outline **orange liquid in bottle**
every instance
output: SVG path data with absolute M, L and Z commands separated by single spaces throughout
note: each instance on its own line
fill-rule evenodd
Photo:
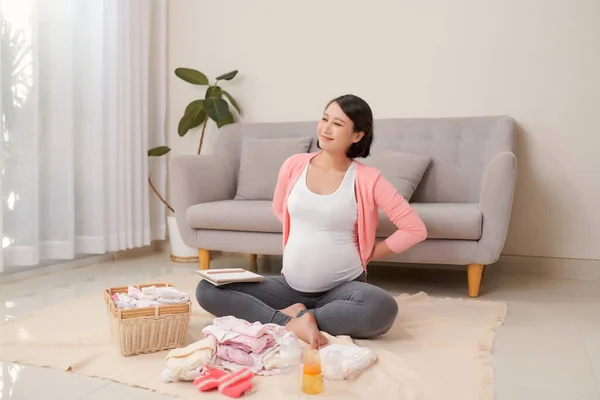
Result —
M 321 366 L 319 353 L 315 350 L 309 350 L 305 357 L 303 369 L 302 386 L 303 392 L 307 394 L 320 394 L 323 390 L 323 381 L 321 373 Z

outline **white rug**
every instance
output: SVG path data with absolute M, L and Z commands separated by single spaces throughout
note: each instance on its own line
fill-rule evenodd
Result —
M 398 296 L 399 315 L 391 331 L 379 339 L 370 341 L 358 340 L 355 344 L 372 348 L 378 355 L 378 362 L 353 381 L 330 383 L 325 380 L 325 392 L 318 397 L 353 399 L 493 400 L 494 394 L 494 374 L 490 363 L 491 351 L 496 329 L 501 325 L 507 310 L 505 303 L 474 300 L 432 298 L 424 293 Z M 123 358 L 110 338 L 109 324 L 102 293 L 92 296 L 78 299 L 0 324 L 0 361 L 47 367 L 114 381 L 188 399 L 197 399 L 201 396 L 223 397 L 219 394 L 200 394 L 191 383 L 163 383 L 159 375 L 165 365 L 165 352 Z M 256 391 L 250 398 L 274 400 L 284 396 L 276 377 L 255 377 Z M 201 329 L 212 322 L 212 317 L 198 307 L 196 302 L 188 331 L 188 344 L 202 338 Z M 185 273 L 155 279 L 148 283 L 172 282 L 181 290 L 193 293 L 199 278 Z M 295 396 L 285 398 L 308 398 L 299 391 Z

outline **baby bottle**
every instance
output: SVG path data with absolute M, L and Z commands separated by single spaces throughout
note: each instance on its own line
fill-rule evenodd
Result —
M 308 349 L 305 354 L 304 359 L 302 381 L 302 389 L 305 394 L 320 394 L 323 390 L 323 382 L 320 356 L 319 351 L 315 349 Z
M 299 390 L 301 379 L 301 349 L 298 340 L 296 336 L 288 332 L 283 338 L 280 347 L 278 367 L 280 371 L 280 381 L 282 392 L 289 394 Z
M 342 380 L 344 379 L 342 359 L 340 352 L 336 350 L 326 351 L 324 358 L 324 362 L 323 366 L 325 378 L 332 380 Z

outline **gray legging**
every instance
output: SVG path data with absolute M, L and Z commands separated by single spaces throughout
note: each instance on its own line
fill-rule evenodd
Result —
M 231 315 L 250 322 L 273 323 L 284 326 L 290 321 L 291 317 L 279 311 L 297 303 L 303 303 L 308 309 L 299 313 L 298 318 L 306 312 L 313 314 L 321 331 L 334 335 L 346 335 L 356 338 L 372 338 L 386 333 L 394 323 L 398 310 L 397 302 L 387 291 L 365 282 L 364 274 L 353 281 L 344 283 L 324 293 L 309 293 L 299 292 L 290 287 L 283 276 L 267 277 L 261 283 L 237 283 L 217 287 L 203 280 L 199 282 L 196 292 L 197 301 L 202 308 L 217 317 Z

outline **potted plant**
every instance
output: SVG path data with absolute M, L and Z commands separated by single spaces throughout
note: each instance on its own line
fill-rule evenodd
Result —
M 214 121 L 219 129 L 224 126 L 235 122 L 235 118 L 229 107 L 230 103 L 241 117 L 241 109 L 233 97 L 219 85 L 219 81 L 230 81 L 238 74 L 237 70 L 231 71 L 216 77 L 214 83 L 210 84 L 206 75 L 199 71 L 187 68 L 177 68 L 174 75 L 191 84 L 202 86 L 208 86 L 204 98 L 190 102 L 186 108 L 178 124 L 178 133 L 180 137 L 185 136 L 189 131 L 202 126 L 197 153 L 201 154 L 206 127 L 210 119 Z M 149 176 L 148 182 L 152 190 L 171 212 L 167 217 L 168 230 L 171 248 L 171 257 L 173 261 L 194 262 L 198 260 L 196 248 L 191 248 L 184 244 L 179 234 L 174 214 L 175 210 L 159 192 Z M 159 146 L 148 150 L 148 157 L 162 157 L 172 150 L 167 146 Z

